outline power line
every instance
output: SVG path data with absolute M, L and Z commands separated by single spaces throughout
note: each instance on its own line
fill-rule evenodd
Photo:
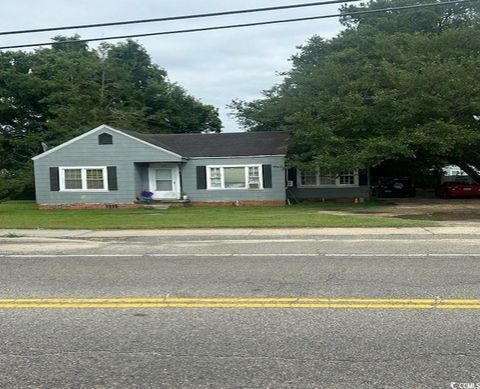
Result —
M 230 15 L 261 12 L 299 8 L 318 6 L 333 4 L 355 2 L 362 1 L 360 0 L 331 0 L 326 1 L 279 6 L 238 10 L 217 12 L 209 13 L 186 15 L 148 19 L 130 20 L 125 21 L 78 25 L 64 26 L 45 28 L 21 30 L 9 31 L 0 32 L 0 35 L 9 35 L 31 33 L 54 31 L 76 29 L 81 29 L 101 27 L 123 25 L 170 21 L 187 19 L 202 18 Z
M 13 45 L 0 47 L 0 50 L 8 49 L 32 47 L 53 45 L 81 43 L 97 41 L 102 41 L 118 39 L 124 39 L 140 37 L 167 35 L 186 33 L 207 31 L 218 30 L 266 25 L 322 19 L 345 16 L 352 16 L 388 12 L 400 10 L 424 8 L 445 5 L 449 5 L 472 2 L 477 0 L 456 0 L 444 2 L 412 5 L 397 7 L 392 7 L 373 10 L 358 11 L 354 12 L 333 14 L 299 18 L 275 20 L 269 21 L 240 24 L 226 25 L 208 27 L 166 31 L 149 33 L 144 33 L 96 38 L 69 40 L 54 42 L 45 42 L 29 44 Z

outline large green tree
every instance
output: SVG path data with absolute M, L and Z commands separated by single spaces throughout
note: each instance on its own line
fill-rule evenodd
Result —
M 480 167 L 480 125 L 472 116 L 480 113 L 480 27 L 477 6 L 455 5 L 342 18 L 346 29 L 333 39 L 326 40 L 314 35 L 292 59 L 292 69 L 286 73 L 282 83 L 265 92 L 264 98 L 248 102 L 236 101 L 232 104 L 239 122 L 250 130 L 284 130 L 291 132 L 290 162 L 304 170 L 317 166 L 332 171 L 363 168 L 380 164 L 384 161 L 415 161 L 418 167 L 425 169 L 449 163 L 456 163 L 468 170 L 468 164 Z M 360 7 L 345 7 L 344 12 L 411 4 L 411 0 L 391 1 L 372 1 Z
M 204 104 L 190 95 L 180 86 L 168 80 L 166 71 L 153 63 L 144 48 L 134 41 L 129 40 L 115 45 L 103 43 L 98 49 L 92 49 L 82 42 L 54 45 L 50 48 L 39 49 L 32 52 L 10 51 L 0 52 L 0 195 L 7 193 L 13 196 L 32 196 L 33 180 L 31 157 L 42 151 L 41 142 L 52 147 L 102 123 L 142 132 L 161 133 L 177 133 L 209 131 L 220 131 L 221 125 L 217 109 L 210 105 Z M 55 41 L 76 40 L 78 36 L 68 38 L 58 36 Z

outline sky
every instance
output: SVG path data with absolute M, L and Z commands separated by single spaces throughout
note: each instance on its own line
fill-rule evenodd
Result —
M 275 25 L 152 37 L 135 38 L 139 43 L 144 46 L 156 64 L 167 70 L 170 80 L 182 86 L 191 94 L 205 103 L 213 105 L 219 109 L 225 132 L 242 131 L 226 106 L 234 99 L 249 100 L 260 98 L 263 91 L 282 81 L 280 73 L 290 69 L 289 58 L 297 52 L 297 46 L 303 44 L 314 34 L 330 39 L 341 31 L 342 27 L 337 18 L 332 18 Z M 228 1 L 210 0 L 82 0 L 2 0 L 0 4 L 1 26 L 2 31 L 129 20 L 172 16 L 313 2 L 313 0 L 232 0 Z M 45 42 L 58 33 L 64 35 L 80 34 L 84 38 L 88 38 L 211 26 L 330 14 L 338 13 L 338 5 L 321 6 L 259 13 L 125 26 L 119 26 L 57 32 L 0 36 L 0 45 Z

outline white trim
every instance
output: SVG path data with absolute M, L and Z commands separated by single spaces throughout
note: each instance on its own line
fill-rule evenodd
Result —
M 359 175 L 358 170 L 353 170 L 354 176 L 354 184 L 340 184 L 340 176 L 343 174 L 337 174 L 335 178 L 335 184 L 319 184 L 320 170 L 317 169 L 316 174 L 316 184 L 312 185 L 302 185 L 301 174 L 302 172 L 299 170 L 297 170 L 297 187 L 300 188 L 344 188 L 359 187 Z
M 359 185 L 359 175 L 358 170 L 353 170 L 353 177 L 354 183 L 352 184 L 341 184 L 340 181 L 341 176 L 347 174 L 339 174 L 336 178 L 338 181 L 337 187 L 358 187 Z
M 105 125 L 101 125 L 101 126 L 95 128 L 70 140 L 59 145 L 40 154 L 34 157 L 32 157 L 32 160 L 36 160 L 52 153 L 85 137 L 93 133 L 98 130 L 102 129 L 103 128 L 107 128 L 109 127 Z
M 128 134 L 121 131 L 122 130 L 117 130 L 108 126 L 107 126 L 109 129 L 113 131 L 121 134 L 127 137 L 135 140 L 146 145 L 162 151 L 166 153 L 177 157 L 183 159 L 184 157 L 178 154 L 163 148 L 150 143 L 140 139 Z
M 109 192 L 108 186 L 107 167 L 105 166 L 63 166 L 58 168 L 59 170 L 59 186 L 60 184 L 59 192 L 87 192 L 89 193 L 94 192 Z M 82 189 L 65 189 L 65 170 L 69 170 L 72 169 L 81 170 Z M 103 180 L 103 189 L 88 189 L 87 184 L 87 180 L 86 171 L 89 170 L 102 170 Z
M 261 164 L 238 164 L 234 165 L 206 165 L 207 190 L 263 190 L 263 173 Z M 245 174 L 245 187 L 237 188 L 225 188 L 224 172 L 224 168 L 244 168 Z M 257 167 L 259 174 L 259 188 L 250 188 L 248 185 L 248 171 L 250 167 Z M 211 176 L 210 169 L 219 167 L 221 176 L 221 187 L 211 187 Z
M 285 154 L 275 154 L 271 155 L 251 155 L 237 156 L 233 156 L 211 157 L 207 156 L 203 157 L 186 157 L 186 158 L 194 160 L 211 159 L 223 159 L 242 158 L 248 158 L 267 157 L 284 157 L 287 155 Z
M 185 158 L 180 155 L 160 147 L 152 144 L 130 135 L 123 132 L 107 125 L 103 124 L 99 126 L 70 140 L 59 145 L 47 151 L 32 158 L 34 161 L 38 159 L 48 155 L 85 137 L 98 131 L 102 130 L 106 130 L 114 132 L 135 140 L 141 143 L 149 146 L 158 150 L 160 150 L 166 153 L 180 158 Z

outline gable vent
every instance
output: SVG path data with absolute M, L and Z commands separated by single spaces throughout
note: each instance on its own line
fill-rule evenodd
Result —
M 105 133 L 103 133 L 98 136 L 98 144 L 100 145 L 113 144 L 113 137 L 111 134 Z

